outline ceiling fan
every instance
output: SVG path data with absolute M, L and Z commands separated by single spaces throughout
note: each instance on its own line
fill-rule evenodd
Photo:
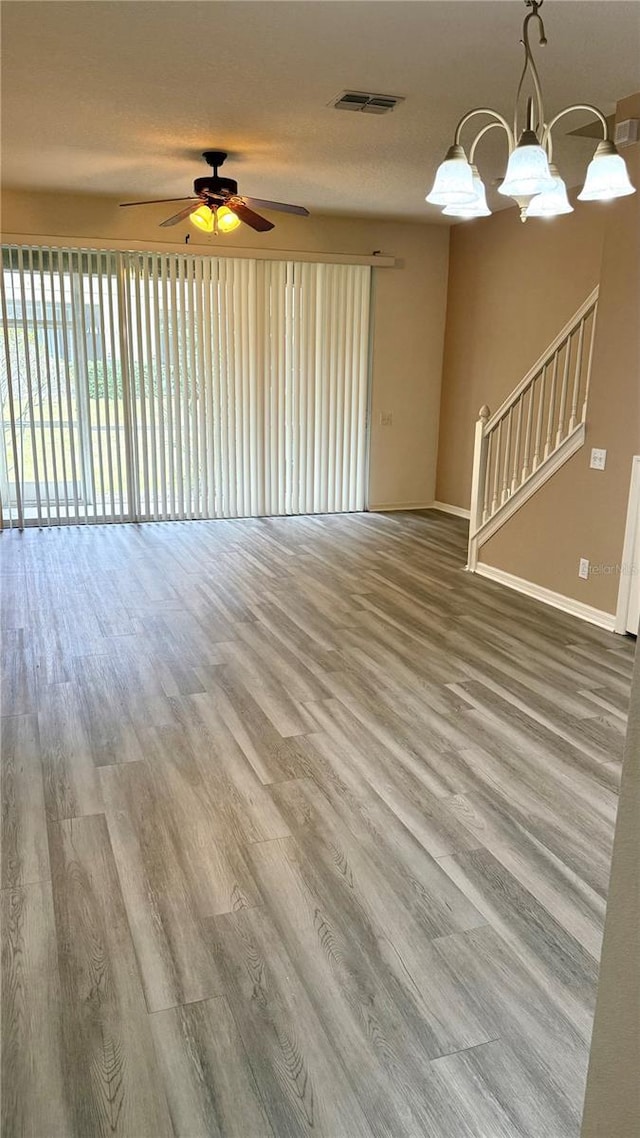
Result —
M 201 155 L 213 170 L 213 175 L 196 179 L 194 183 L 194 196 L 189 198 L 159 199 L 150 201 L 121 203 L 122 207 L 157 204 L 163 201 L 189 201 L 189 205 L 159 224 L 163 227 L 173 226 L 188 218 L 199 228 L 207 232 L 230 232 L 243 222 L 258 232 L 268 231 L 274 228 L 274 224 L 254 211 L 252 206 L 309 217 L 309 211 L 301 206 L 238 195 L 238 186 L 235 180 L 218 176 L 218 170 L 227 158 L 226 151 L 208 150 Z

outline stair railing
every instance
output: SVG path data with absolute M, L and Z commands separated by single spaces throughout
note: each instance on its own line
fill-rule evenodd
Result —
M 482 407 L 476 424 L 470 514 L 468 569 L 475 570 L 482 537 L 487 538 L 497 527 L 496 521 L 511 512 L 506 505 L 515 506 L 514 496 L 526 501 L 525 486 L 533 490 L 533 480 L 541 484 L 544 467 L 558 461 L 575 446 L 581 445 L 578 432 L 584 432 L 592 364 L 599 290 L 597 286 L 525 376 L 493 415 L 486 404 Z

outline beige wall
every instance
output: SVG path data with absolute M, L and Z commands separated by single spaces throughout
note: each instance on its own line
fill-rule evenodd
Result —
M 437 499 L 468 506 L 473 422 L 483 401 L 495 409 L 599 280 L 600 295 L 585 446 L 480 549 L 480 561 L 612 614 L 616 607 L 632 457 L 640 451 L 640 197 L 639 193 L 610 203 L 577 203 L 576 213 L 538 226 L 519 224 L 515 209 L 489 219 L 477 233 L 457 227 L 451 243 L 449 307 L 446 332 Z M 633 182 L 640 188 L 640 144 L 623 150 Z M 591 447 L 607 449 L 607 465 L 604 473 L 588 468 Z M 579 557 L 588 558 L 594 571 L 586 582 L 577 577 Z M 620 118 L 640 113 L 640 97 L 619 107 Z
M 370 479 L 369 500 L 372 506 L 430 505 L 434 497 L 442 357 L 446 300 L 449 230 L 442 226 L 327 216 L 302 219 L 279 214 L 275 231 L 260 236 L 244 227 L 219 241 L 226 247 L 259 246 L 281 250 L 365 254 L 378 250 L 397 258 L 397 267 L 375 269 Z M 36 244 L 40 236 L 147 241 L 152 248 L 168 236 L 157 224 L 173 207 L 157 207 L 121 210 L 113 198 L 7 191 L 3 194 L 2 229 L 5 234 L 31 235 Z M 213 238 L 202 245 L 193 227 L 190 247 L 193 251 L 216 250 Z M 392 412 L 392 426 L 380 426 L 381 412 Z M 187 229 L 186 223 L 170 232 L 181 241 Z
M 517 209 L 507 209 L 482 220 L 455 225 L 451 237 L 447 320 L 446 324 L 436 497 L 440 501 L 468 509 L 470 500 L 474 429 L 480 407 L 487 403 L 492 412 L 497 409 L 598 282 L 604 232 L 608 214 L 607 207 L 579 203 L 574 213 L 554 220 L 520 222 Z

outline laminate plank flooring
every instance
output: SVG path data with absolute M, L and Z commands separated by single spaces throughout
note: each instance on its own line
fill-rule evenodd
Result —
M 60 980 L 58 968 L 58 947 L 50 880 L 3 890 L 1 896 L 2 940 L 2 1059 L 1 1066 L 3 1131 L 10 1134 L 62 1138 L 75 1132 L 70 1120 L 64 1084 Z
M 0 620 L 2 628 L 2 1138 L 312 1138 L 578 1138 L 598 970 L 634 644 L 464 572 L 466 525 L 458 519 L 426 512 L 27 530 L 0 536 Z
M 1 884 L 3 889 L 48 880 L 50 876 L 46 828 L 44 821 L 44 794 L 37 719 L 35 715 L 3 716 L 0 722 L 0 745 L 2 756 L 0 779 L 2 802 Z
M 225 997 L 215 999 L 190 1003 L 152 1014 L 150 1020 L 165 1081 L 174 1131 L 177 1138 L 190 1138 L 195 1134 L 204 1134 L 212 1138 L 245 1138 L 249 1135 L 274 1135 L 236 1024 Z
M 119 1135 L 136 1134 L 143 1138 L 165 1138 L 173 1133 L 152 1042 L 150 1026 L 134 956 L 132 940 L 104 815 L 93 815 L 51 824 L 50 833 L 53 893 L 60 979 L 64 1090 L 73 1134 Z

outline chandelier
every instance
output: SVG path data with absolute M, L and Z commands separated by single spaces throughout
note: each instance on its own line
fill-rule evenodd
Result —
M 521 221 L 525 222 L 529 217 L 548 217 L 573 212 L 565 185 L 553 160 L 552 131 L 561 118 L 575 111 L 587 111 L 602 123 L 603 136 L 588 167 L 584 186 L 578 196 L 580 200 L 608 200 L 634 193 L 624 161 L 609 136 L 607 120 L 598 108 L 589 104 L 574 104 L 560 111 L 548 123 L 545 118 L 541 84 L 529 41 L 529 24 L 537 20 L 540 46 L 547 43 L 543 22 L 539 12 L 544 0 L 525 0 L 526 7 L 532 9 L 524 18 L 522 37 L 525 61 L 516 94 L 513 126 L 499 112 L 486 107 L 473 108 L 461 117 L 455 130 L 453 143 L 437 171 L 433 187 L 425 201 L 442 206 L 444 215 L 466 218 L 490 215 L 484 186 L 475 163 L 475 154 L 478 144 L 487 133 L 497 127 L 507 134 L 509 157 L 505 176 L 498 188 L 500 194 L 513 198 L 519 204 Z M 477 116 L 489 117 L 490 121 L 481 126 L 471 144 L 468 158 L 461 142 L 463 128 Z M 533 93 L 527 98 L 524 128 L 519 130 L 519 108 L 527 78 Z

